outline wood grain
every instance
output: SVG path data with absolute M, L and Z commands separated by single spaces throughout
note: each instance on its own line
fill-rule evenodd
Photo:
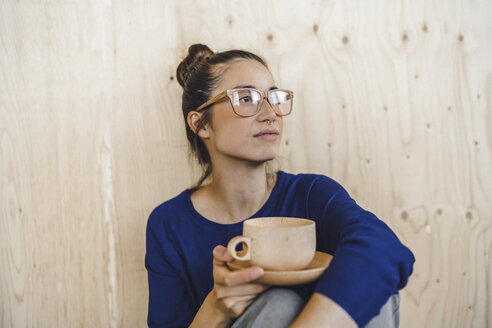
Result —
M 58 0 L 45 3 L 6 1 L 0 5 L 0 327 L 145 327 L 148 295 L 144 262 L 146 217 L 155 206 L 192 185 L 201 172 L 189 158 L 180 105 L 181 91 L 174 70 L 190 44 L 201 41 L 217 51 L 233 48 L 248 49 L 265 57 L 280 86 L 296 91 L 294 113 L 287 119 L 279 164 L 285 171 L 325 173 L 340 182 L 359 203 L 383 219 L 412 250 L 417 259 L 409 284 L 402 292 L 401 327 L 492 327 L 492 63 L 492 3 L 488 1 L 307 1 L 148 1 L 144 2 L 100 0 L 72 2 Z

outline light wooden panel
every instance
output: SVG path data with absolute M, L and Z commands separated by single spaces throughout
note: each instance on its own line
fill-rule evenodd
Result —
M 189 160 L 180 108 L 181 89 L 175 79 L 175 68 L 191 43 L 202 42 L 217 50 L 247 48 L 265 57 L 279 85 L 296 91 L 296 104 L 292 116 L 287 119 L 280 166 L 286 171 L 324 173 L 336 179 L 363 205 L 389 224 L 416 256 L 415 271 L 402 295 L 402 327 L 492 327 L 492 61 L 491 1 L 252 1 L 246 2 L 218 1 L 56 1 L 43 3 L 35 1 L 3 1 L 0 7 L 0 327 L 145 327 L 147 303 L 146 273 L 143 265 L 146 218 L 153 207 L 191 185 L 200 172 Z

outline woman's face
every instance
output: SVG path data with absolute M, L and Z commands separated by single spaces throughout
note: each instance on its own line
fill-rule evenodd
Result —
M 207 127 L 209 138 L 205 139 L 212 161 L 219 156 L 221 156 L 258 163 L 270 160 L 276 157 L 282 134 L 282 116 L 277 116 L 266 99 L 263 100 L 260 110 L 256 115 L 249 117 L 241 117 L 235 114 L 229 99 L 212 105 L 212 124 Z M 230 64 L 221 75 L 217 86 L 212 94 L 212 97 L 226 90 L 241 87 L 250 87 L 265 92 L 276 87 L 270 71 L 260 63 L 254 60 L 237 60 Z

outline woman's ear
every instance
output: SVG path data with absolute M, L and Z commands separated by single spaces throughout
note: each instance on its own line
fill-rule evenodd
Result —
M 200 120 L 202 116 L 202 114 L 195 111 L 190 111 L 187 116 L 187 123 L 192 131 L 196 134 L 198 130 L 198 135 L 202 138 L 209 138 L 209 133 L 208 126 L 207 124 L 203 125 L 200 128 Z

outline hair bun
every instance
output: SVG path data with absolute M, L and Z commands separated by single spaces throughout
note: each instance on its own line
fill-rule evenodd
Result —
M 202 61 L 202 59 L 210 57 L 214 55 L 214 51 L 213 53 L 208 46 L 201 44 L 194 44 L 189 47 L 187 57 L 181 61 L 177 68 L 176 74 L 179 84 L 184 88 L 185 84 L 192 73 L 196 70 L 196 66 Z

